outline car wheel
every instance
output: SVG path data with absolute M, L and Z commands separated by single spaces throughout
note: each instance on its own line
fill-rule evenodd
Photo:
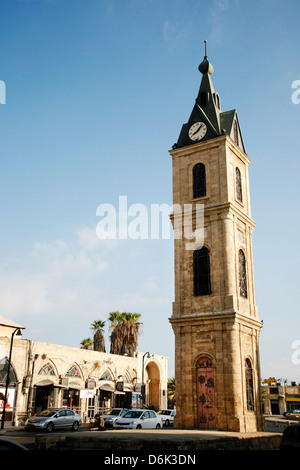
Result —
M 54 427 L 53 423 L 51 422 L 49 422 L 46 427 L 46 431 L 49 433 L 53 431 Z
M 168 428 L 169 424 L 169 420 L 166 420 L 165 424 Z
M 157 423 L 156 428 L 156 429 L 160 429 L 160 427 L 161 427 L 159 423 Z
M 137 429 L 142 429 L 142 427 L 139 423 L 136 428 Z
M 77 431 L 79 427 L 79 423 L 76 421 L 75 421 L 72 426 L 72 430 L 75 431 Z

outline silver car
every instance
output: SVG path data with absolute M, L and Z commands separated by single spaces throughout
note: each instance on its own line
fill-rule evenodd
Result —
M 25 430 L 44 430 L 51 433 L 54 429 L 56 430 L 66 428 L 70 428 L 76 432 L 81 424 L 81 416 L 73 411 L 67 408 L 49 408 L 27 419 L 25 423 Z
M 128 410 L 129 409 L 117 408 L 113 408 L 105 414 L 101 415 L 104 420 L 105 424 L 105 427 L 109 427 L 113 428 L 113 425 L 116 420 L 124 415 Z

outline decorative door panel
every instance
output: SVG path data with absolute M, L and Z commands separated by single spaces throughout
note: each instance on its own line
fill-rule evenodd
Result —
M 216 425 L 215 408 L 214 378 L 214 371 L 212 362 L 209 358 L 205 357 L 199 360 L 197 364 L 197 403 L 198 425 L 198 429 L 215 429 Z

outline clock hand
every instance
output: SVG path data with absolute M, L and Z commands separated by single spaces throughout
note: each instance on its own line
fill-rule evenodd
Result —
M 203 124 L 201 124 L 199 128 L 191 135 L 194 136 L 200 131 L 203 126 Z

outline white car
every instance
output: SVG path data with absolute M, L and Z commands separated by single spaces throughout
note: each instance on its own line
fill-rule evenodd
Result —
M 162 410 L 158 412 L 158 415 L 162 417 L 163 425 L 168 426 L 171 424 L 174 424 L 174 418 L 176 414 L 176 411 L 167 409 L 168 410 Z
M 115 421 L 114 426 L 115 429 L 148 429 L 161 428 L 163 425 L 161 417 L 157 415 L 155 411 L 149 410 L 130 410 L 121 418 L 119 418 Z
M 113 408 L 105 414 L 101 415 L 102 419 L 103 418 L 105 423 L 105 427 L 113 427 L 114 422 L 119 418 L 123 416 L 128 410 L 129 409 L 117 408 Z

